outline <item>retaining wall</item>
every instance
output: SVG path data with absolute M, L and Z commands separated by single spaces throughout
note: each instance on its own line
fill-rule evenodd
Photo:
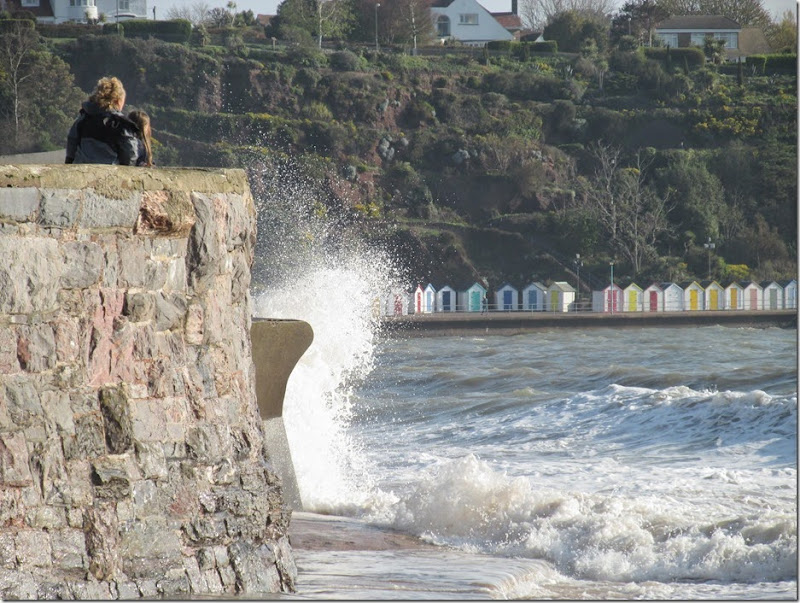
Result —
M 254 594 L 293 590 L 296 570 L 287 535 L 290 513 L 283 500 L 280 483 L 270 463 L 255 393 L 255 371 L 251 354 L 250 268 L 255 244 L 255 209 L 246 178 L 241 170 L 170 170 L 88 165 L 0 165 L 0 535 L 0 594 L 1 598 L 122 598 Z

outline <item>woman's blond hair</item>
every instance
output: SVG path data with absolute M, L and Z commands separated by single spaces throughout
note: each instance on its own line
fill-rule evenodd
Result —
M 117 110 L 119 101 L 125 99 L 126 93 L 121 81 L 116 77 L 102 77 L 97 83 L 94 91 L 89 98 L 90 101 L 95 103 L 105 110 Z
M 128 113 L 128 118 L 139 127 L 139 138 L 142 140 L 145 151 L 145 161 L 144 165 L 148 167 L 152 167 L 153 163 L 151 139 L 151 128 L 149 115 L 145 112 L 140 110 L 135 110 Z

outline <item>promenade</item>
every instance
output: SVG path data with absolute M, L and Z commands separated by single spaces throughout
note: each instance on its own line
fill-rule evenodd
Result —
M 772 327 L 797 328 L 797 309 L 786 310 L 665 312 L 635 312 L 613 313 L 578 312 L 568 313 L 536 312 L 461 312 L 407 315 L 403 316 L 383 316 L 381 322 L 384 332 L 393 336 L 487 335 L 509 335 L 544 329 L 563 328 L 613 328 L 622 329 L 648 327 L 705 326 L 716 325 L 761 328 Z

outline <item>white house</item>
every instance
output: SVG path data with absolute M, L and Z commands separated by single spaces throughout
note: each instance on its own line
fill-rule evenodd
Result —
M 576 290 L 566 282 L 562 281 L 552 283 L 548 289 L 547 304 L 546 309 L 551 312 L 568 312 L 575 301 Z
M 46 23 L 85 22 L 89 20 L 97 20 L 100 15 L 105 15 L 107 22 L 113 22 L 118 19 L 122 21 L 126 19 L 148 19 L 147 0 L 5 0 L 0 6 L 5 5 L 10 9 L 20 9 L 32 12 L 39 23 Z
M 643 289 L 635 283 L 632 283 L 623 290 L 623 311 L 630 312 L 643 311 Z
M 475 0 L 433 0 L 430 9 L 433 21 L 434 29 L 439 40 L 443 42 L 449 39 L 455 39 L 466 45 L 475 46 L 484 46 L 488 41 L 503 40 L 512 40 L 514 36 L 493 17 L 491 13 Z
M 663 311 L 668 312 L 683 311 L 684 307 L 684 293 L 682 288 L 677 284 L 670 282 L 662 282 L 660 286 L 663 292 Z
M 741 285 L 736 282 L 732 282 L 725 288 L 724 299 L 724 307 L 728 310 L 742 310 L 744 307 L 744 291 Z
M 669 46 L 673 48 L 682 48 L 694 46 L 703 48 L 707 36 L 724 42 L 725 53 L 728 60 L 738 60 L 741 55 L 739 48 L 739 36 L 742 28 L 738 23 L 727 17 L 719 15 L 682 15 L 678 16 L 672 16 L 657 24 L 655 31 L 656 36 L 663 46 Z
M 765 281 L 760 283 L 762 288 L 762 309 L 769 310 L 776 310 L 784 308 L 783 301 L 783 289 L 779 283 L 775 281 Z
M 506 283 L 495 292 L 495 309 L 503 311 L 516 311 L 519 307 L 519 291 L 509 283 Z
M 458 292 L 458 309 L 462 311 L 471 312 L 480 312 L 485 308 L 487 289 L 479 283 L 475 282 L 468 288 Z
M 436 292 L 436 312 L 454 312 L 456 309 L 456 291 L 448 285 L 445 285 Z
M 789 280 L 783 280 L 778 283 L 783 287 L 784 307 L 786 309 L 797 309 L 797 281 L 793 279 Z
M 534 282 L 525 287 L 522 291 L 522 309 L 528 311 L 544 311 L 546 306 L 547 289 L 541 282 Z
M 98 13 L 106 15 L 107 22 L 114 22 L 118 19 L 121 22 L 127 19 L 148 19 L 147 0 L 96 0 L 97 4 Z M 55 1 L 65 1 L 63 0 L 52 0 Z

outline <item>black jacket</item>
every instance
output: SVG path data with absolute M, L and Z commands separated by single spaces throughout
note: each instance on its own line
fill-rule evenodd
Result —
M 138 127 L 120 112 L 103 110 L 96 103 L 85 101 L 78 117 L 70 129 L 68 136 L 65 163 L 82 163 L 136 165 L 138 152 Z

